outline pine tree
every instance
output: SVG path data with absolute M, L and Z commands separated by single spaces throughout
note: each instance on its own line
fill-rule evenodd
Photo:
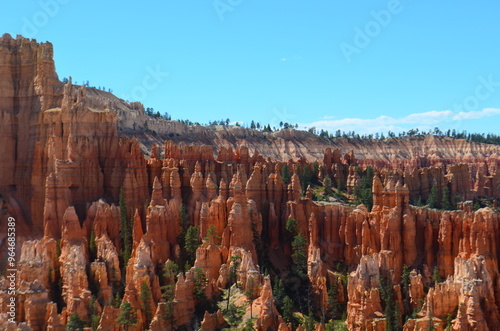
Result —
M 94 295 L 92 295 L 91 298 L 89 309 L 90 317 L 91 315 L 90 320 L 91 325 L 90 325 L 93 331 L 97 330 L 97 329 L 99 325 L 100 317 L 98 314 L 96 303 L 96 299 Z
M 145 323 L 145 328 L 146 330 L 148 326 L 152 319 L 151 310 L 151 303 L 152 295 L 151 290 L 145 281 L 141 283 L 140 295 L 140 299 L 142 303 L 142 309 L 144 313 L 146 318 Z
M 167 283 L 175 283 L 176 278 L 179 273 L 179 269 L 178 265 L 174 262 L 170 260 L 168 260 L 165 264 L 163 270 L 163 276 L 166 280 Z
M 190 265 L 194 264 L 196 252 L 197 248 L 201 245 L 201 242 L 199 238 L 199 230 L 198 226 L 190 226 L 187 230 L 184 243 L 185 245 L 185 249 L 187 256 L 186 260 L 188 261 Z
M 294 315 L 294 307 L 292 299 L 288 296 L 286 296 L 283 301 L 283 318 L 285 322 L 294 324 L 296 321 Z
M 281 169 L 281 175 L 283 183 L 288 185 L 290 183 L 291 177 L 290 171 L 287 163 L 284 163 Z
M 97 255 L 97 249 L 95 241 L 95 235 L 94 230 L 92 230 L 90 236 L 89 245 L 89 249 L 90 257 L 91 261 L 94 261 L 96 259 Z
M 305 330 L 310 331 L 314 331 L 315 329 L 315 324 L 314 317 L 312 312 L 310 312 L 306 317 L 305 315 L 305 320 L 304 324 Z
M 79 317 L 78 313 L 74 312 L 71 316 L 66 327 L 68 331 L 69 330 L 84 330 L 85 326 L 84 320 Z
M 427 199 L 427 204 L 429 207 L 430 208 L 437 208 L 438 206 L 438 201 L 437 186 L 434 184 L 431 189 L 428 200 Z
M 131 234 L 130 223 L 127 217 L 127 208 L 125 200 L 123 186 L 120 191 L 119 199 L 120 219 L 120 233 L 122 244 L 122 251 L 121 251 L 123 266 L 126 266 L 130 257 L 131 253 Z
M 252 318 L 248 318 L 250 319 L 247 319 L 242 330 L 245 331 L 251 331 L 255 330 L 254 325 Z
M 119 293 L 117 292 L 114 297 L 112 301 L 112 306 L 115 308 L 119 308 L 121 303 L 121 298 Z
M 338 296 L 338 285 L 336 280 L 334 280 L 331 285 L 329 289 L 327 294 L 328 296 L 328 302 L 329 312 L 332 318 L 338 318 L 339 316 L 340 311 L 340 307 L 337 296 Z
M 405 316 L 409 316 L 411 313 L 410 294 L 409 290 L 410 286 L 410 274 L 409 269 L 405 264 L 403 267 L 401 279 L 402 293 L 403 300 L 404 314 Z
M 448 186 L 445 186 L 443 189 L 442 196 L 441 205 L 443 210 L 451 210 L 450 193 Z
M 307 278 L 307 241 L 301 232 L 295 236 L 292 245 L 293 252 L 292 255 L 292 259 L 294 264 L 293 269 L 294 271 L 300 278 L 305 279 Z
M 208 283 L 208 282 L 202 268 L 198 267 L 196 269 L 195 267 L 194 284 L 193 293 L 195 297 L 202 306 L 206 304 L 207 300 L 206 296 L 205 295 L 205 289 Z
M 181 251 L 180 253 L 180 257 L 178 263 L 179 267 L 184 267 L 184 266 L 186 262 L 187 256 L 185 248 L 185 239 L 187 231 L 189 227 L 189 221 L 186 213 L 184 204 L 181 203 L 181 204 L 178 217 L 178 222 L 180 230 L 177 239 L 177 241 Z
M 286 294 L 284 284 L 282 280 L 276 277 L 272 291 L 276 306 L 282 313 L 283 307 L 283 301 Z
M 380 291 L 382 300 L 385 304 L 385 308 L 384 312 L 386 319 L 386 331 L 392 331 L 399 330 L 399 315 L 395 301 L 392 286 L 389 280 L 386 279 L 379 275 Z
M 120 312 L 118 317 L 115 321 L 120 325 L 124 326 L 126 331 L 127 331 L 129 326 L 134 326 L 137 324 L 138 320 L 136 313 L 131 305 L 128 301 L 124 301 L 120 308 Z
M 332 187 L 332 183 L 331 178 L 327 175 L 326 175 L 323 181 L 323 189 L 324 195 L 325 197 L 329 196 L 333 194 Z
M 219 245 L 220 243 L 221 237 L 217 235 L 216 234 L 216 229 L 214 225 L 212 223 L 207 230 L 206 237 L 203 239 L 207 242 L 211 242 L 211 240 L 214 244 Z
M 236 281 L 237 272 L 240 263 L 239 256 L 231 256 L 231 261 L 229 269 L 228 278 L 228 293 L 227 297 L 229 298 L 227 300 L 226 313 L 229 309 L 230 302 L 231 288 L 232 284 Z
M 433 270 L 432 279 L 434 283 L 434 284 L 442 282 L 442 280 L 440 276 L 438 267 L 436 265 Z
M 293 218 L 289 217 L 287 220 L 285 227 L 285 228 L 288 232 L 294 236 L 298 234 L 298 222 Z
M 165 300 L 166 305 L 165 308 L 165 314 L 164 312 L 163 317 L 166 321 L 170 321 L 173 330 L 174 298 L 174 294 L 176 278 L 179 272 L 179 268 L 175 262 L 168 260 L 165 264 L 163 271 L 163 276 L 165 280 L 166 284 L 161 288 L 163 292 L 162 296 Z

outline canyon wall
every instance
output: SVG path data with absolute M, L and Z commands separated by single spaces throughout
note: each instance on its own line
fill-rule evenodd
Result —
M 0 277 L 0 327 L 6 330 L 62 330 L 75 313 L 89 325 L 95 320 L 99 330 L 124 329 L 116 321 L 125 302 L 129 303 L 138 320 L 129 330 L 160 330 L 193 329 L 198 321 L 205 329 L 216 329 L 228 324 L 220 309 L 202 309 L 205 300 L 216 302 L 233 284 L 248 295 L 257 330 L 288 330 L 293 327 L 281 315 L 273 290 L 276 277 L 300 287 L 307 283 L 309 305 L 317 321 L 332 307 L 331 288 L 336 288 L 335 301 L 346 306 L 346 326 L 351 330 L 381 330 L 400 318 L 403 330 L 420 330 L 431 325 L 442 330 L 447 323 L 457 330 L 499 330 L 500 279 L 498 269 L 500 215 L 496 203 L 500 197 L 499 147 L 440 137 L 395 138 L 384 141 L 323 140 L 304 131 L 286 130 L 269 134 L 236 127 L 208 128 L 146 118 L 142 104 L 124 102 L 105 92 L 58 82 L 50 44 L 5 36 L 0 39 L 0 136 L 0 193 L 3 199 L 0 220 L 1 269 L 6 270 L 8 216 L 17 220 L 16 321 L 8 322 L 9 280 Z M 295 248 L 286 221 L 296 220 L 297 234 L 305 237 L 306 279 L 293 274 Z M 419 199 L 427 201 L 434 186 L 439 198 L 446 189 L 459 202 L 454 210 L 446 211 L 416 206 Z M 375 172 L 370 184 L 374 207 L 351 203 L 368 167 Z M 315 202 L 314 187 L 321 187 L 327 176 L 331 179 L 334 191 L 349 201 L 333 198 Z M 196 226 L 200 243 L 191 257 L 186 255 L 185 229 Z M 168 275 L 162 269 L 172 261 L 187 261 L 177 275 Z M 491 206 L 477 209 L 469 201 L 482 197 L 493 201 Z M 129 243 L 123 240 L 124 224 L 129 223 Z M 124 258 L 125 245 L 130 245 L 129 258 Z M 391 303 L 399 309 L 390 312 Z

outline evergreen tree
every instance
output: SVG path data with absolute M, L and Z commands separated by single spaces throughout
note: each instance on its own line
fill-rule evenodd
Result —
M 442 209 L 447 210 L 452 210 L 452 208 L 450 200 L 450 191 L 448 187 L 449 186 L 444 186 L 443 190 L 442 195 L 441 203 Z
M 403 267 L 401 284 L 402 288 L 403 305 L 404 309 L 404 315 L 408 317 L 411 313 L 410 292 L 409 293 L 410 283 L 410 275 L 409 268 L 405 265 Z
M 118 291 L 113 298 L 112 302 L 112 306 L 115 308 L 119 308 L 121 303 L 121 299 L 120 294 Z
M 303 235 L 300 233 L 294 237 L 292 244 L 293 254 L 292 252 L 293 268 L 294 272 L 302 279 L 307 279 L 307 241 Z
M 85 326 L 85 324 L 84 320 L 79 317 L 78 313 L 74 312 L 71 316 L 66 327 L 67 330 L 84 330 Z
M 142 282 L 141 284 L 140 295 L 140 299 L 142 303 L 142 309 L 144 313 L 146 318 L 145 323 L 145 328 L 146 330 L 148 326 L 152 319 L 151 308 L 151 304 L 152 294 L 150 289 L 146 282 Z
M 207 234 L 205 238 L 203 239 L 207 242 L 208 242 L 212 241 L 214 244 L 219 245 L 220 243 L 221 237 L 217 235 L 216 234 L 216 229 L 214 225 L 212 223 L 207 230 Z
M 247 319 L 242 330 L 247 331 L 251 331 L 255 330 L 254 325 L 252 318 L 248 318 L 250 319 Z
M 392 286 L 389 280 L 379 276 L 381 298 L 385 305 L 384 313 L 386 318 L 386 331 L 393 331 L 400 330 L 400 326 L 399 315 L 395 301 Z
M 364 173 L 361 174 L 360 182 L 360 186 L 357 186 L 354 188 L 355 204 L 363 204 L 367 207 L 368 211 L 371 211 L 373 204 L 372 190 L 373 176 L 373 167 L 368 166 Z M 358 172 L 362 173 L 361 172 L 361 168 L 358 168 Z
M 90 325 L 93 331 L 97 330 L 97 329 L 99 325 L 100 317 L 98 314 L 96 303 L 96 299 L 94 295 L 92 295 L 89 307 L 90 319 Z
M 284 184 L 288 185 L 290 183 L 291 179 L 291 175 L 288 164 L 286 163 L 284 163 L 281 169 L 281 176 Z
M 193 266 L 196 256 L 196 252 L 197 248 L 201 245 L 201 242 L 199 238 L 199 230 L 198 226 L 190 226 L 187 230 L 185 237 L 185 242 L 184 240 L 186 255 L 187 253 L 187 260 L 191 266 L 192 264 Z
M 95 241 L 95 234 L 93 229 L 90 234 L 89 246 L 90 260 L 93 261 L 96 259 L 97 255 L 97 249 Z
M 329 315 L 334 319 L 339 317 L 340 313 L 340 305 L 338 301 L 338 285 L 336 280 L 334 280 L 331 285 L 328 291 L 327 296 L 328 294 L 328 299 Z
M 172 329 L 174 325 L 173 323 L 174 305 L 174 294 L 176 278 L 179 272 L 179 268 L 175 262 L 168 260 L 165 264 L 163 271 L 163 276 L 167 285 L 162 286 L 162 292 L 163 290 L 162 296 L 165 300 L 166 305 L 165 310 L 163 317 L 166 321 L 170 321 Z
M 130 326 L 134 326 L 137 324 L 138 320 L 136 313 L 131 305 L 128 301 L 124 301 L 121 306 L 119 315 L 116 321 L 119 325 L 124 326 L 125 330 L 127 331 L 129 327 Z
M 297 234 L 298 234 L 298 222 L 293 218 L 289 217 L 287 220 L 285 227 L 285 228 L 288 232 L 294 236 Z
M 330 177 L 327 175 L 325 175 L 325 177 L 323 181 L 323 193 L 325 197 L 329 196 L 333 194 L 332 186 L 332 182 Z
M 131 251 L 131 228 L 129 220 L 127 218 L 127 208 L 125 200 L 123 186 L 120 191 L 119 199 L 120 219 L 120 233 L 122 244 L 122 249 L 121 254 L 122 258 L 123 266 L 126 266 L 130 257 Z
M 195 267 L 194 284 L 193 293 L 199 304 L 203 307 L 204 307 L 207 302 L 207 298 L 205 295 L 205 289 L 208 283 L 208 282 L 202 268 L 198 267 L 196 269 Z
M 236 281 L 237 271 L 239 267 L 240 261 L 240 260 L 239 256 L 231 256 L 231 261 L 229 269 L 228 278 L 228 293 L 227 297 L 228 297 L 227 301 L 226 312 L 229 310 L 230 302 L 231 288 L 232 284 Z
M 299 164 L 297 168 L 297 174 L 299 178 L 301 189 L 303 195 L 306 191 L 307 187 L 312 183 L 312 172 L 310 166 L 307 164 L 301 165 Z
M 438 197 L 437 188 L 436 184 L 434 184 L 431 189 L 428 200 L 427 199 L 427 204 L 429 207 L 430 208 L 438 208 Z
M 294 307 L 292 299 L 288 296 L 286 296 L 283 301 L 283 317 L 284 321 L 288 323 L 292 323 L 295 327 L 297 323 L 297 322 L 294 315 Z
M 282 280 L 277 277 L 276 277 L 272 291 L 273 295 L 276 305 L 280 312 L 284 311 L 283 310 L 283 302 L 284 298 L 286 295 L 284 284 Z
M 177 275 L 179 274 L 179 269 L 178 265 L 174 262 L 170 260 L 168 260 L 165 264 L 163 268 L 163 276 L 167 284 L 168 283 L 175 283 Z
M 432 279 L 434 284 L 442 282 L 442 280 L 440 276 L 438 267 L 436 265 L 433 270 Z
M 189 227 L 189 222 L 188 217 L 186 213 L 184 204 L 181 203 L 181 204 L 178 217 L 179 230 L 179 234 L 177 238 L 177 241 L 180 248 L 180 256 L 178 262 L 179 267 L 184 267 L 186 262 L 187 256 L 185 244 L 185 240 L 187 231 Z
M 311 311 L 305 318 L 304 327 L 306 331 L 314 331 L 315 329 L 315 324 L 314 317 Z

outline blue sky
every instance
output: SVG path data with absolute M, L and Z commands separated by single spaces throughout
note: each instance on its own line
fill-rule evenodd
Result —
M 401 0 L 377 1 L 320 0 L 316 1 L 223 0 L 113 1 L 40 0 L 3 2 L 0 6 L 0 33 L 20 34 L 54 44 L 56 67 L 60 78 L 70 76 L 79 83 L 89 80 L 91 86 L 105 86 L 124 99 L 142 102 L 156 111 L 167 112 L 175 119 L 187 119 L 200 122 L 226 118 L 247 123 L 253 120 L 276 127 L 280 121 L 298 123 L 300 128 L 315 126 L 333 132 L 338 129 L 363 133 L 407 130 L 414 127 L 450 129 L 499 133 L 500 107 L 500 26 L 498 22 L 500 2 L 491 0 L 475 4 L 470 1 Z

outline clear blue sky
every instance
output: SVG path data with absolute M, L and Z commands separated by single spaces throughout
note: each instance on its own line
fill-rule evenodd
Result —
M 277 126 L 280 121 L 299 123 L 300 128 L 314 126 L 334 131 L 338 129 L 365 132 L 409 129 L 413 127 L 451 129 L 499 133 L 500 113 L 500 28 L 498 21 L 500 2 L 492 0 L 480 2 L 443 0 L 359 1 L 337 0 L 300 1 L 230 0 L 108 1 L 41 0 L 37 1 L 4 1 L 0 6 L 0 33 L 21 34 L 54 43 L 56 66 L 60 78 L 70 76 L 79 83 L 89 80 L 91 85 L 112 88 L 115 94 L 131 101 L 138 99 L 156 111 L 167 112 L 175 119 L 181 118 L 201 122 L 226 118 L 247 123 L 253 120 Z M 151 72 L 159 71 L 160 75 L 152 76 Z

